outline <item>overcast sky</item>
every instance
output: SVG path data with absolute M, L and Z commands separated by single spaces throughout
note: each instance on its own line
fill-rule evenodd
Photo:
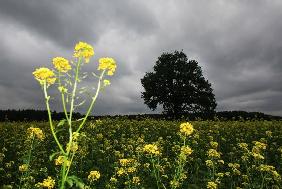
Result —
M 196 59 L 202 68 L 204 76 L 212 84 L 218 105 L 217 110 L 234 110 L 257 111 L 275 115 L 282 115 L 282 0 L 276 0 L 150 0 L 146 1 L 134 0 L 59 0 L 55 1 L 41 0 L 0 0 L 0 34 L 1 38 L 0 49 L 0 109 L 45 109 L 42 90 L 31 74 L 39 66 L 52 67 L 51 63 L 52 57 L 61 56 L 71 58 L 74 45 L 79 41 L 84 41 L 94 46 L 96 55 L 86 67 L 87 70 L 96 70 L 98 58 L 108 56 L 116 59 L 118 67 L 116 73 L 111 79 L 111 85 L 100 94 L 94 110 L 94 114 L 125 114 L 152 113 L 145 105 L 141 97 L 142 86 L 140 80 L 146 72 L 150 72 L 158 57 L 164 52 L 170 52 L 183 49 L 189 59 Z M 59 101 L 54 99 L 50 102 L 53 110 L 60 110 Z

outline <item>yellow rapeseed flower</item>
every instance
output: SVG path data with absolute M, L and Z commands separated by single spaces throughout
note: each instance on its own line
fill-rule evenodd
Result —
M 110 85 L 110 81 L 105 79 L 104 81 L 103 79 L 103 83 L 105 87 L 106 86 Z
M 110 180 L 110 182 L 114 182 L 113 183 L 117 182 L 117 179 L 115 177 L 111 177 Z
M 148 144 L 144 146 L 143 151 L 146 153 L 154 155 L 159 155 L 160 153 L 159 149 L 158 149 L 157 145 L 152 144 Z
M 257 148 L 265 150 L 267 146 L 267 144 L 257 141 L 254 141 L 254 143 Z
M 66 72 L 71 69 L 71 65 L 70 65 L 68 60 L 62 57 L 56 57 L 54 58 L 53 59 L 53 64 L 56 69 L 61 72 Z
M 112 58 L 107 57 L 103 58 L 100 58 L 99 61 L 99 65 L 98 70 L 108 70 L 107 75 L 113 75 L 115 71 L 117 66 L 116 67 L 116 63 L 114 59 Z
M 209 149 L 207 153 L 208 157 L 213 158 L 220 158 L 220 153 L 218 152 L 214 149 Z
M 270 165 L 261 164 L 258 168 L 260 171 L 265 172 L 271 172 L 276 169 L 275 168 L 275 167 Z
M 34 76 L 36 80 L 38 80 L 42 86 L 45 83 L 43 82 L 47 82 L 47 84 L 51 85 L 52 83 L 53 85 L 56 80 L 54 72 L 47 68 L 43 67 L 36 69 L 33 73 Z
M 41 184 L 40 182 L 36 184 L 37 187 L 41 187 L 45 188 L 52 189 L 55 187 L 55 181 L 56 180 L 52 179 L 49 175 L 46 180 L 45 178 Z
M 119 159 L 119 164 L 120 162 L 121 166 L 127 166 L 133 162 L 135 160 L 131 159 Z
M 119 168 L 117 172 L 118 177 L 119 176 L 122 176 L 123 174 L 127 174 L 125 170 L 123 169 L 125 168 Z
M 212 168 L 214 164 L 212 160 L 206 160 L 205 162 L 207 167 L 208 167 Z
M 193 124 L 191 124 L 188 122 L 184 123 L 183 122 L 180 126 L 180 133 L 184 135 L 185 136 L 191 135 L 193 133 L 194 129 L 192 125 Z
M 76 44 L 74 51 L 74 57 L 83 57 L 85 59 L 85 63 L 89 63 L 90 58 L 93 56 L 94 56 L 94 50 L 92 46 L 84 42 L 80 42 Z
M 19 171 L 22 172 L 26 172 L 28 169 L 28 165 L 26 164 L 21 165 L 19 167 Z
M 189 146 L 182 146 L 181 149 L 181 153 L 182 153 L 187 156 L 191 155 L 193 151 Z
M 72 142 L 70 146 L 70 143 L 67 144 L 67 151 L 76 152 L 78 149 L 79 148 L 77 142 Z
M 28 138 L 30 138 L 30 139 L 34 137 L 39 138 L 37 139 L 42 140 L 46 137 L 45 136 L 43 132 L 40 128 L 29 127 L 27 130 Z
M 58 156 L 57 160 L 56 158 L 55 161 L 55 165 L 62 165 L 64 163 L 65 157 L 66 156 Z
M 100 177 L 101 176 L 99 171 L 91 171 L 88 176 L 88 180 L 92 182 L 98 180 Z
M 129 167 L 127 170 L 128 173 L 131 173 L 136 172 L 137 169 L 134 167 Z
M 207 189 L 217 189 L 217 184 L 214 182 L 208 182 L 207 187 Z
M 218 143 L 214 141 L 211 141 L 210 144 L 212 148 L 216 149 L 218 147 Z
M 140 183 L 140 178 L 138 177 L 133 177 L 132 179 L 132 183 L 136 185 L 139 185 Z

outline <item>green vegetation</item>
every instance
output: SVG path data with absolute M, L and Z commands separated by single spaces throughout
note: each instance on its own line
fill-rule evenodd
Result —
M 193 188 L 282 188 L 281 178 L 282 168 L 282 121 L 196 121 L 190 122 L 194 129 L 188 130 L 179 126 L 187 121 L 167 121 L 147 119 L 137 121 L 125 119 L 102 119 L 94 121 L 87 121 L 84 129 L 76 139 L 78 146 L 76 150 L 76 155 L 73 160 L 69 175 L 76 175 L 85 184 L 84 188 Z M 13 188 L 29 188 L 44 187 L 43 182 L 50 182 L 50 188 L 57 188 L 61 168 L 59 155 L 55 154 L 50 158 L 50 152 L 57 152 L 58 148 L 52 136 L 48 122 L 1 122 L 0 127 L 0 187 Z M 62 145 L 66 146 L 68 142 L 68 127 L 58 124 L 56 130 Z M 74 124 L 73 128 L 79 127 L 79 124 Z M 69 181 L 66 186 L 74 184 Z M 51 182 L 55 182 L 53 187 Z

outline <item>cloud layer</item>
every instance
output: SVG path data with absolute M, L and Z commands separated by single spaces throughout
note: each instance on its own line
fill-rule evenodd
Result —
M 43 95 L 37 83 L 33 78 L 31 74 L 35 67 L 49 65 L 54 56 L 65 56 L 71 59 L 72 48 L 76 42 L 82 40 L 94 45 L 96 56 L 86 70 L 95 69 L 98 57 L 108 56 L 113 57 L 117 60 L 118 68 L 116 75 L 112 78 L 112 85 L 102 93 L 95 107 L 95 114 L 123 114 L 148 113 L 152 112 L 143 104 L 141 97 L 142 88 L 140 80 L 146 72 L 151 71 L 156 59 L 164 52 L 170 52 L 176 50 L 183 50 L 189 58 L 197 60 L 202 68 L 205 76 L 212 84 L 218 105 L 218 110 L 236 110 L 259 111 L 275 115 L 282 115 L 282 39 L 282 2 L 278 0 L 269 1 L 263 0 L 240 1 L 236 0 L 225 1 L 221 0 L 208 1 L 204 0 L 175 1 L 171 0 L 166 1 L 154 0 L 149 2 L 133 0 L 107 1 L 64 1 L 11 0 L 0 2 L 0 33 L 2 40 L 0 44 L 0 109 L 17 108 L 25 108 L 44 109 Z M 58 103 L 54 100 L 53 108 L 59 110 Z

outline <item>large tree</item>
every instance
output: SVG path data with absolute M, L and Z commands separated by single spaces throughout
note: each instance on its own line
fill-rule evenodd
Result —
M 145 90 L 141 95 L 144 100 L 144 102 L 150 109 L 155 110 L 159 104 L 163 106 L 164 113 L 175 116 L 188 113 L 209 113 L 214 112 L 216 105 L 215 97 L 210 83 L 203 76 L 201 68 L 195 60 L 188 60 L 187 56 L 181 51 L 176 51 L 173 53 L 163 53 L 158 59 L 153 68 L 154 72 L 147 72 L 141 82 Z

